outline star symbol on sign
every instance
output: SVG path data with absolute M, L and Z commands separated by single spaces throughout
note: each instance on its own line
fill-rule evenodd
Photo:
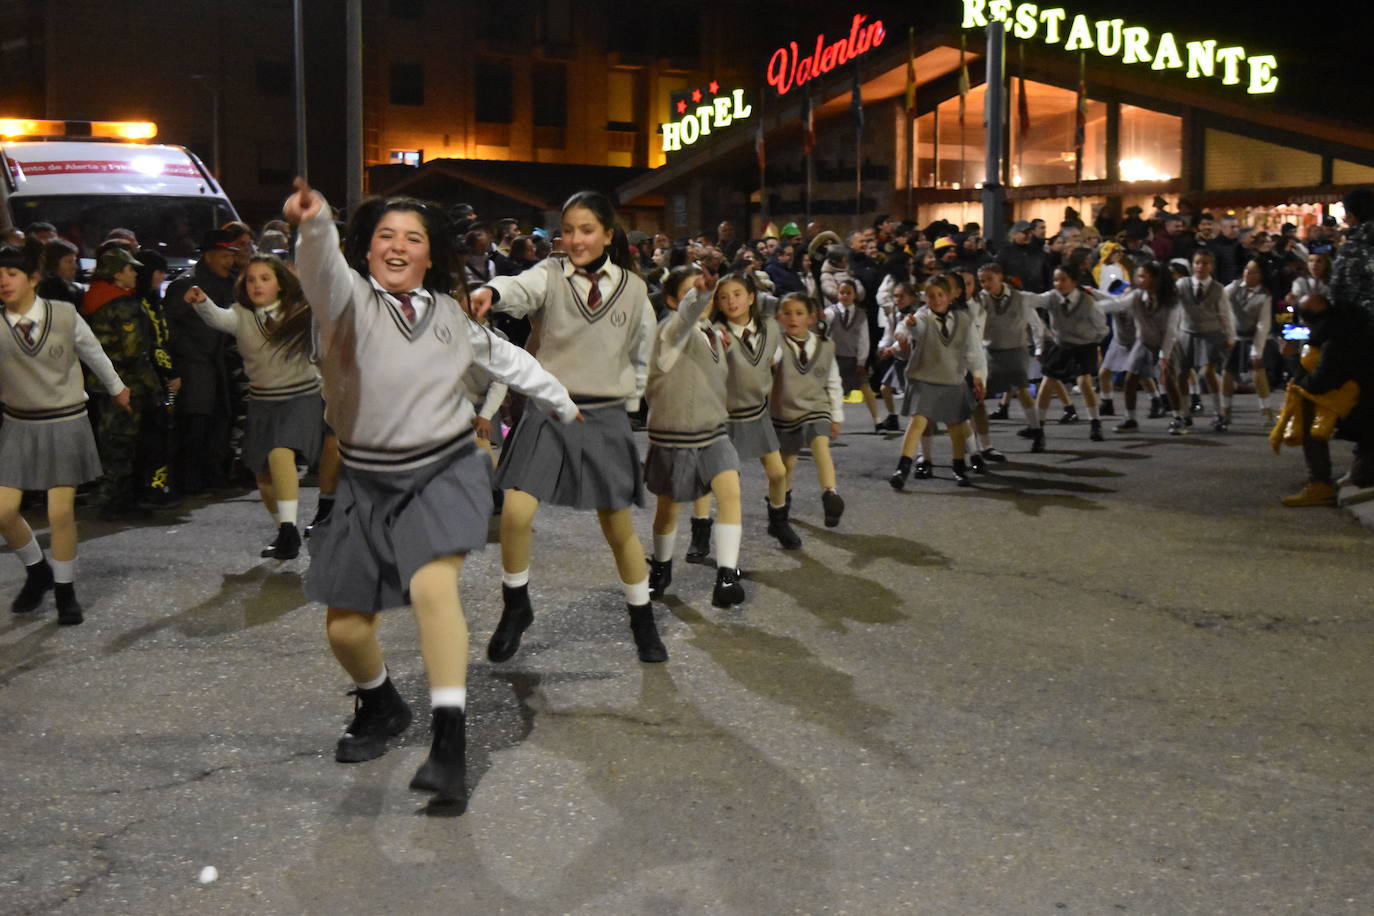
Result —
M 691 97 L 693 102 L 697 103 L 701 102 L 702 98 L 702 94 L 700 89 L 694 89 Z
M 718 82 L 713 80 L 710 83 L 708 87 L 710 93 L 714 95 L 719 92 L 720 86 Z
M 677 104 L 677 112 L 680 114 L 685 114 L 687 109 L 687 104 L 685 100 L 679 100 Z

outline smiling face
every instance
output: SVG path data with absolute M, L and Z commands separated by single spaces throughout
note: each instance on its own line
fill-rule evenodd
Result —
M 599 258 L 611 243 L 613 235 L 612 228 L 603 225 L 591 209 L 575 206 L 567 210 L 562 216 L 562 235 L 564 247 L 575 266 L 584 267 Z
M 28 275 L 21 269 L 13 267 L 0 267 L 0 300 L 8 309 L 23 314 L 33 302 L 36 286 L 41 278 L 40 274 Z
M 715 294 L 715 308 L 732 324 L 747 324 L 750 319 L 750 312 L 754 299 L 744 284 L 734 279 L 720 281 Z
M 1066 297 L 1073 293 L 1078 287 L 1072 276 L 1066 271 L 1062 269 L 1055 269 L 1053 280 L 1054 289 L 1061 295 Z
M 794 338 L 801 339 L 806 337 L 814 320 L 814 314 L 805 301 L 793 298 L 783 302 L 779 310 L 777 318 L 785 333 Z
M 987 291 L 992 297 L 1001 297 L 1004 287 L 1004 279 L 1002 274 L 991 270 L 979 271 L 978 278 L 983 289 Z
M 245 289 L 251 303 L 258 308 L 266 307 L 280 299 L 280 285 L 275 273 L 267 263 L 255 262 L 248 266 L 245 276 Z
M 432 265 L 429 235 L 423 221 L 417 212 L 407 210 L 387 210 L 373 231 L 367 257 L 369 273 L 387 292 L 407 292 L 423 285 L 425 273 Z
M 950 297 L 947 287 L 940 283 L 931 283 L 925 287 L 926 306 L 935 314 L 942 314 L 948 311 L 950 304 Z

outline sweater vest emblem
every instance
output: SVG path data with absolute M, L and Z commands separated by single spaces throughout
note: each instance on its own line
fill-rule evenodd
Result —
M 437 324 L 435 328 L 435 334 L 442 344 L 448 345 L 452 339 L 452 330 L 445 324 Z
M 65 348 L 60 344 L 55 344 L 47 349 L 49 357 L 55 361 L 61 361 L 65 355 Z
M 622 310 L 617 310 L 611 314 L 610 322 L 613 326 L 618 328 L 623 327 L 628 323 L 628 314 Z

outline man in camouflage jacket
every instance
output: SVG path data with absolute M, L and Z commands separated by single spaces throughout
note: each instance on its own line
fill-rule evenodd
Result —
M 1362 188 L 1351 192 L 1345 199 L 1346 219 L 1352 228 L 1346 233 L 1346 241 L 1340 245 L 1333 263 L 1330 284 L 1330 294 L 1332 302 L 1339 305 L 1358 305 L 1374 318 L 1374 189 Z

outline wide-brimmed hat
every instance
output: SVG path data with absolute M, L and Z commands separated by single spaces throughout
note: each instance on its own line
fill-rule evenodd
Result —
M 203 235 L 199 250 L 203 253 L 216 249 L 229 250 L 237 250 L 236 240 L 239 236 L 231 231 L 222 229 L 211 229 Z
M 95 273 L 101 276 L 112 277 L 128 266 L 142 267 L 143 263 L 138 260 L 126 249 L 119 247 L 114 247 L 104 252 L 97 261 Z

